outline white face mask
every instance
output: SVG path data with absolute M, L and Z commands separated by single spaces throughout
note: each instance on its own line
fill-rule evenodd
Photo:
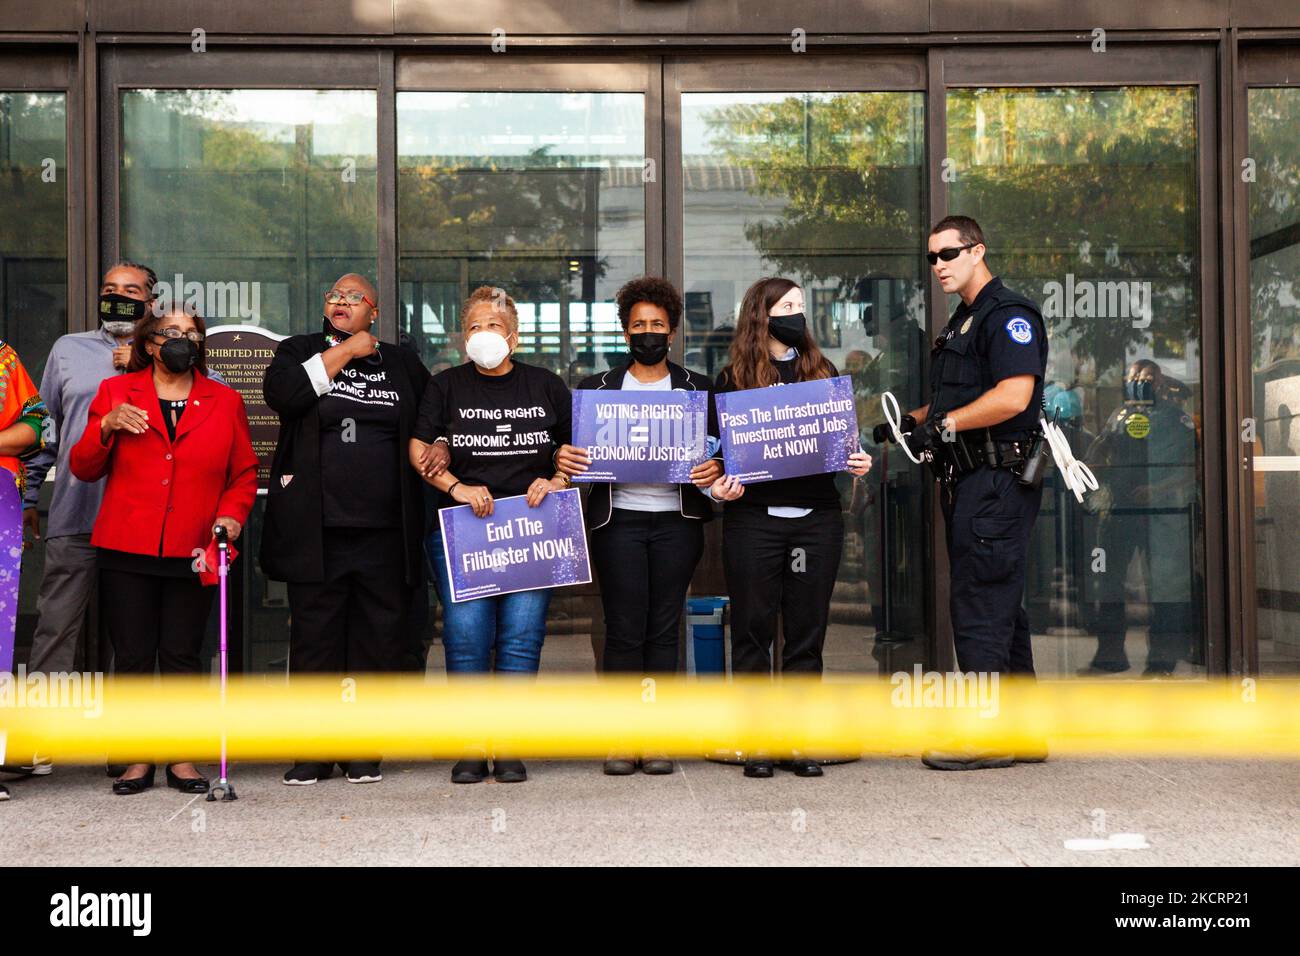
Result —
M 477 365 L 488 370 L 496 369 L 510 354 L 510 347 L 506 338 L 496 331 L 481 331 L 473 334 L 466 340 L 466 351 L 470 359 Z
M 103 329 L 110 335 L 118 338 L 122 338 L 131 336 L 134 330 L 134 323 L 127 321 L 108 320 L 101 323 Z

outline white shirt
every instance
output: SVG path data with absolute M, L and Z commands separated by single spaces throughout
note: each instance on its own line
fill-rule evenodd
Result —
M 678 511 L 680 507 L 680 491 L 674 484 L 615 483 L 612 488 L 612 508 L 642 512 L 655 512 Z M 623 391 L 671 391 L 671 374 L 658 380 L 646 383 L 636 379 L 629 370 L 625 374 L 622 385 Z
M 811 514 L 813 509 L 788 506 L 771 506 L 766 510 L 770 516 L 786 518 L 800 518 Z M 786 352 L 778 361 L 792 361 L 798 354 L 797 349 L 790 346 Z

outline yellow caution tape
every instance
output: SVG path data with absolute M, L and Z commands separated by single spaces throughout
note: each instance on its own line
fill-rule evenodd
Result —
M 437 682 L 413 675 L 362 675 L 355 678 L 232 678 L 224 707 L 215 681 L 205 677 L 99 680 L 79 674 L 80 687 L 0 675 L 0 733 L 5 734 L 10 763 L 36 752 L 60 762 L 206 760 L 218 757 L 224 732 L 231 759 L 455 758 L 482 750 L 522 757 L 603 757 L 613 751 L 695 756 L 765 751 L 779 757 L 794 750 L 825 757 L 971 747 L 987 751 L 1026 753 L 1049 743 L 1053 754 L 1143 753 L 1211 757 L 1300 757 L 1300 681 L 1247 679 L 1186 682 L 1013 683 L 1010 679 L 955 680 L 953 675 L 909 673 L 881 679 L 769 680 L 518 678 L 461 678 Z

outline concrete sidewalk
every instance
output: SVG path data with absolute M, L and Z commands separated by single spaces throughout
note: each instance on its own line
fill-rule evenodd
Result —
M 242 765 L 232 774 L 241 798 L 233 804 L 208 803 L 165 788 L 160 766 L 155 789 L 134 797 L 114 797 L 102 768 L 62 767 L 42 778 L 4 778 L 14 797 L 0 806 L 0 838 L 10 864 L 144 865 L 663 864 L 816 864 L 1092 866 L 1300 864 L 1300 762 L 1064 759 L 996 771 L 945 773 L 925 770 L 915 758 L 880 756 L 829 768 L 822 779 L 801 779 L 781 770 L 773 780 L 745 780 L 739 767 L 692 761 L 669 777 L 604 777 L 599 762 L 529 761 L 530 781 L 520 785 L 451 785 L 448 763 L 386 763 L 381 784 L 349 785 L 339 776 L 310 787 L 285 787 L 278 782 L 285 766 Z M 1143 835 L 1149 849 L 1084 852 L 1064 848 L 1066 840 L 1135 832 Z

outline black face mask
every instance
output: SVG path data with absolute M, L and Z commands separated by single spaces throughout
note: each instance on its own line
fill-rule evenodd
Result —
M 322 323 L 323 332 L 328 346 L 332 347 L 341 343 L 351 337 L 353 333 L 348 332 L 338 329 L 327 316 L 322 316 Z M 365 357 L 365 362 L 374 365 L 382 365 L 382 354 L 377 350 L 374 354 Z
M 105 293 L 99 297 L 99 319 L 101 323 L 109 321 L 125 321 L 136 322 L 145 316 L 149 305 L 146 301 L 135 299 L 115 293 Z
M 667 357 L 669 350 L 669 337 L 667 333 L 650 332 L 630 333 L 630 350 L 632 357 L 637 363 L 647 366 L 654 366 L 659 364 Z
M 1126 381 L 1124 385 L 1124 395 L 1126 401 L 1152 403 L 1155 399 L 1154 381 L 1148 380 L 1134 380 Z
M 322 316 L 322 326 L 323 332 L 327 339 L 331 341 L 331 344 L 336 344 L 351 337 L 351 333 L 338 329 L 327 316 Z
M 769 316 L 769 333 L 781 343 L 789 347 L 795 347 L 803 343 L 806 335 L 806 320 L 803 313 Z
M 197 363 L 199 356 L 198 345 L 187 338 L 178 339 L 168 339 L 160 348 L 159 355 L 165 367 L 174 374 L 179 374 L 189 370 Z

